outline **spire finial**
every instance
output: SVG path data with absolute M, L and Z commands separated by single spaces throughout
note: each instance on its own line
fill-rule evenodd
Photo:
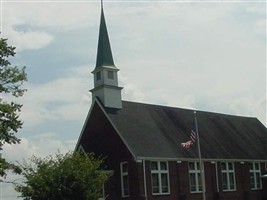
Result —
M 101 0 L 101 8 L 103 11 L 103 0 Z

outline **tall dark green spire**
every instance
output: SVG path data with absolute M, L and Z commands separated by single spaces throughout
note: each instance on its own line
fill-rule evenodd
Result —
M 101 11 L 100 26 L 99 30 L 98 47 L 97 54 L 96 67 L 109 66 L 113 66 L 115 67 L 112 54 L 111 48 L 108 35 L 105 19 L 104 15 L 103 4 L 102 0 L 101 1 Z
M 95 69 L 91 72 L 94 74 L 94 88 L 90 90 L 92 94 L 93 101 L 96 97 L 105 107 L 120 109 L 122 108 L 122 104 L 121 93 L 122 87 L 118 87 L 118 73 L 119 69 L 114 65 L 108 34 L 105 20 L 102 0 L 101 1 L 101 13 L 99 33 L 98 44 L 97 56 L 96 65 Z

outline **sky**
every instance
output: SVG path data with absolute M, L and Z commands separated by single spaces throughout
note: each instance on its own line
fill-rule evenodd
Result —
M 216 112 L 258 118 L 266 127 L 266 1 L 176 1 L 106 0 L 104 4 L 105 16 L 115 65 L 120 69 L 119 76 L 119 86 L 123 86 L 122 96 L 124 100 Z M 42 157 L 60 152 L 64 153 L 74 149 L 84 122 L 91 105 L 91 95 L 89 90 L 93 88 L 93 77 L 91 73 L 95 67 L 100 15 L 100 4 L 99 0 L 91 1 L 34 1 L 16 1 L 2 0 L 0 4 L 1 14 L 1 37 L 8 38 L 8 43 L 16 47 L 17 54 L 11 61 L 13 65 L 26 66 L 28 81 L 23 85 L 28 90 L 22 98 L 16 99 L 17 103 L 22 103 L 23 107 L 20 116 L 24 122 L 23 129 L 16 135 L 21 139 L 21 143 L 17 145 L 5 145 L 3 154 L 12 162 L 21 161 L 34 155 Z M 2 184 L 0 189 L 0 200 L 15 200 L 19 194 L 15 192 L 10 184 Z M 10 174 L 8 180 L 18 178 Z

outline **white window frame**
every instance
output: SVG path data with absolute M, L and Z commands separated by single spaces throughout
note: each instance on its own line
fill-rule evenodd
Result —
M 151 165 L 152 167 L 152 163 L 156 163 L 157 167 L 157 169 L 152 169 L 151 167 L 151 180 L 152 194 L 155 195 L 166 195 L 170 194 L 170 186 L 169 175 L 169 171 L 168 162 L 166 161 L 151 161 Z M 153 174 L 155 174 L 158 176 L 158 180 L 159 186 L 158 184 L 159 192 L 153 192 Z M 162 188 L 163 188 L 162 181 L 162 175 L 165 175 L 163 174 L 167 175 L 167 192 L 164 192 Z M 162 169 L 161 168 L 161 163 L 165 163 L 166 165 L 166 170 Z
M 83 145 L 79 145 L 77 152 L 81 153 L 82 155 L 86 155 L 86 153 L 83 147 L 81 146 Z
M 128 188 L 128 195 L 126 192 L 127 188 L 124 188 L 124 177 L 127 177 L 127 179 L 126 179 L 128 187 L 129 187 L 129 178 L 128 169 L 128 165 L 127 161 L 125 162 L 121 162 L 120 165 L 121 182 L 121 193 L 122 197 L 129 197 L 130 195 L 130 188 Z M 127 165 L 127 170 L 126 173 L 123 169 L 124 164 L 125 165 Z
M 249 164 L 249 168 L 250 178 L 250 186 L 251 190 L 257 190 L 262 189 L 261 172 L 261 166 L 259 162 L 252 162 L 250 163 Z M 258 187 L 257 176 L 259 181 L 259 185 Z M 251 182 L 252 181 L 253 179 L 253 182 Z M 251 167 L 252 165 L 252 169 Z
M 223 175 L 225 174 L 226 176 L 226 184 L 227 188 L 223 188 L 223 191 L 236 191 L 236 184 L 235 171 L 235 167 L 234 162 L 221 162 L 221 167 L 222 183 L 223 186 L 224 181 Z M 230 182 L 231 178 L 230 179 L 231 175 L 233 178 L 233 184 L 234 188 L 231 188 Z M 222 169 L 222 165 L 225 164 L 226 169 Z M 229 165 L 231 164 L 233 168 L 231 169 L 229 169 Z
M 198 162 L 188 162 L 189 177 L 190 189 L 190 193 L 201 193 L 202 191 L 202 185 L 201 176 L 200 163 Z M 196 189 L 194 190 L 192 190 L 191 175 L 193 175 L 195 180 L 196 185 L 195 186 Z M 190 163 L 193 163 L 193 169 L 190 169 Z

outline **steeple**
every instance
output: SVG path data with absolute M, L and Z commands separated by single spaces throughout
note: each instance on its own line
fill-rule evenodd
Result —
M 101 12 L 99 32 L 98 44 L 96 64 L 95 68 L 92 73 L 94 74 L 94 87 L 91 91 L 93 99 L 97 97 L 105 107 L 115 108 L 119 109 L 122 108 L 121 92 L 122 88 L 118 86 L 118 74 L 119 69 L 115 65 L 113 59 L 107 28 L 104 15 L 103 4 L 102 0 L 101 1 Z
M 98 46 L 97 54 L 96 67 L 107 66 L 114 66 L 114 63 L 111 48 L 108 35 L 105 19 L 103 7 L 103 3 L 101 0 L 101 14 L 99 31 Z

